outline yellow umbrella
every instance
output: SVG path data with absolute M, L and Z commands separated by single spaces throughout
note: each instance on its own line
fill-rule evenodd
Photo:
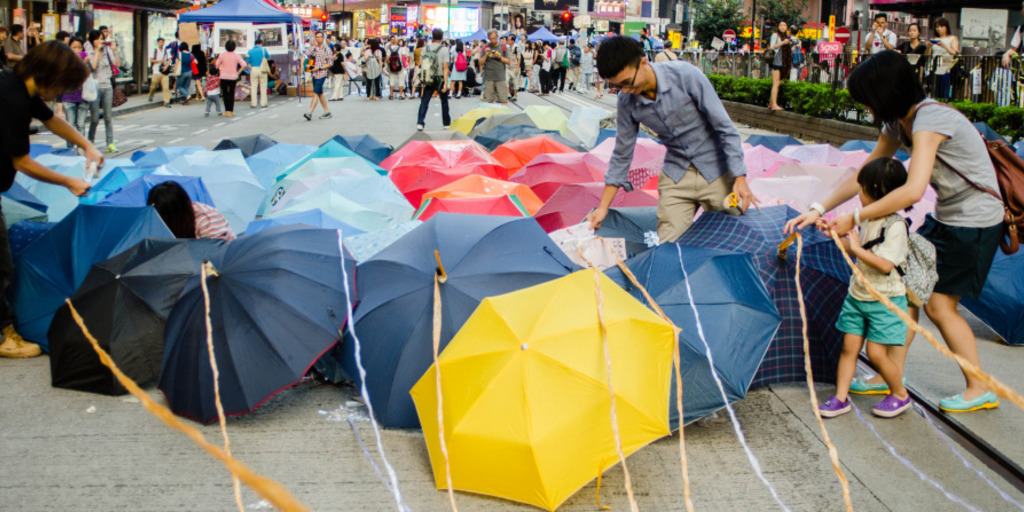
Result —
M 444 430 L 453 488 L 505 498 L 552 510 L 600 473 L 618 462 L 610 416 L 611 405 L 595 289 L 594 270 L 584 270 L 553 281 L 484 300 L 438 358 L 441 369 Z M 675 336 L 671 326 L 599 272 L 602 307 L 607 334 L 620 439 L 626 456 L 670 432 L 668 424 L 670 370 Z M 446 488 L 445 461 L 441 451 L 438 427 L 435 365 L 410 390 L 424 431 L 438 489 Z
M 481 105 L 471 110 L 465 114 L 454 120 L 450 126 L 451 130 L 461 132 L 468 135 L 475 125 L 478 120 L 483 119 L 492 115 L 511 112 L 510 108 L 497 105 L 482 103 Z
M 523 110 L 534 122 L 538 128 L 557 131 L 565 137 L 568 133 L 568 119 L 559 107 L 539 105 L 530 105 Z

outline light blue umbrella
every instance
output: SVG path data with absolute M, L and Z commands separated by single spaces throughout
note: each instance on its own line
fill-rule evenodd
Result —
M 161 165 L 166 164 L 181 155 L 199 151 L 207 150 L 201 146 L 167 146 L 165 147 L 159 147 L 149 152 L 139 151 L 132 154 L 131 161 L 138 166 Z
M 365 231 L 371 231 L 393 226 L 411 219 L 414 209 L 405 197 L 388 178 L 380 176 L 373 177 L 357 176 L 335 176 L 318 183 L 306 192 L 294 198 L 281 209 L 271 215 L 275 216 L 307 210 L 312 207 L 324 209 L 324 212 L 335 216 L 339 219 Z M 360 209 L 354 209 L 347 203 L 338 199 L 345 199 L 377 215 L 368 215 Z M 364 221 L 346 219 L 345 212 L 359 212 L 359 216 Z M 342 214 L 337 216 L 335 208 Z
M 282 173 L 277 176 L 275 180 L 280 180 L 310 160 L 321 158 L 346 157 L 356 157 L 363 158 L 337 141 L 332 139 L 327 141 L 310 154 L 304 157 L 285 169 Z
M 248 165 L 261 184 L 268 189 L 276 177 L 287 167 L 316 150 L 316 146 L 279 143 L 269 148 L 259 152 L 246 159 Z
M 319 177 L 325 179 L 330 176 L 356 176 L 377 177 L 381 176 L 379 167 L 358 156 L 320 158 L 309 160 L 290 171 L 288 175 L 272 184 L 260 208 L 260 214 L 264 214 L 274 211 L 274 207 L 289 201 L 301 192 L 297 190 L 292 194 L 292 186 L 297 182 Z
M 164 166 L 144 166 L 140 167 L 128 166 L 124 166 L 115 168 L 104 174 L 98 182 L 92 186 L 88 194 L 78 200 L 82 204 L 96 204 L 135 180 L 164 168 Z
M 597 144 L 597 140 L 601 130 L 600 125 L 601 121 L 607 118 L 615 116 L 615 114 L 600 107 L 584 107 L 578 106 L 573 108 L 568 124 L 568 129 L 570 133 L 580 140 L 585 148 L 591 149 Z
M 180 156 L 168 164 L 166 170 L 153 174 L 192 176 L 202 178 L 210 195 L 216 203 L 218 209 L 228 222 L 233 231 L 241 233 L 256 215 L 266 191 L 261 185 L 245 163 L 240 151 L 235 150 L 197 152 Z
M 127 206 L 144 206 L 148 204 L 148 194 L 154 187 L 167 181 L 173 181 L 179 184 L 186 192 L 192 201 L 215 207 L 215 203 L 204 184 L 201 178 L 186 176 L 174 176 L 149 174 L 140 177 L 98 203 L 102 205 Z
M 16 181 L 47 206 L 48 219 L 52 222 L 56 222 L 62 219 L 78 206 L 79 200 L 63 186 L 40 182 L 22 173 L 18 173 Z M 51 153 L 40 157 L 35 161 L 63 175 L 84 179 L 85 158 L 78 156 L 58 156 Z M 111 169 L 121 166 L 127 166 L 132 164 L 126 159 L 111 159 L 106 162 L 105 169 Z
M 10 226 L 21 221 L 46 221 L 47 217 L 46 212 L 27 205 L 4 196 L 0 198 L 0 208 L 2 208 L 3 215 L 8 226 Z
M 272 227 L 284 225 L 303 225 L 312 227 L 341 230 L 344 236 L 352 236 L 364 233 L 364 231 L 351 226 L 329 215 L 318 209 L 313 209 L 297 213 L 278 217 L 267 218 L 251 222 L 246 230 L 244 235 L 251 235 Z
M 153 207 L 129 207 L 82 205 L 39 238 L 22 250 L 15 262 L 15 273 L 11 288 L 11 303 L 18 320 L 17 329 L 23 337 L 39 344 L 44 350 L 48 350 L 47 333 L 53 315 L 67 297 L 71 297 L 94 264 L 107 259 L 131 247 L 147 237 L 174 238 Z
M 369 233 L 345 236 L 344 245 L 355 258 L 358 263 L 364 262 L 421 224 L 420 220 L 404 221 L 393 227 Z
M 46 211 L 47 207 L 44 203 L 32 194 L 21 185 L 15 181 L 8 190 L 0 194 L 3 197 L 42 212 Z

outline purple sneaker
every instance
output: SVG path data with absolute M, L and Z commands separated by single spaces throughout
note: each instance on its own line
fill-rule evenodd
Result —
M 843 402 L 839 401 L 835 396 L 831 396 L 826 401 L 819 405 L 818 410 L 822 417 L 831 418 L 847 413 L 851 410 L 851 403 L 848 396 L 847 401 Z
M 898 416 L 911 407 L 911 400 L 909 396 L 905 400 L 901 400 L 890 394 L 885 397 L 884 399 L 874 406 L 872 410 L 874 414 L 881 417 L 892 418 Z

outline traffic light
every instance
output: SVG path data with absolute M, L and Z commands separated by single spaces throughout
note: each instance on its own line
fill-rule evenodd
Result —
M 320 17 L 320 21 L 323 23 L 326 23 L 328 19 L 328 14 L 326 13 L 321 13 Z
M 561 24 L 563 32 L 568 33 L 573 29 L 573 17 L 572 13 L 568 11 L 564 11 L 561 16 Z

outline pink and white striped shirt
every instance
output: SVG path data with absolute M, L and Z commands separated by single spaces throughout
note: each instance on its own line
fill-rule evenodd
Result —
M 229 241 L 233 240 L 235 236 L 231 230 L 228 223 L 219 211 L 208 205 L 194 201 L 192 204 L 195 216 L 196 234 L 196 238 L 204 239 L 213 238 L 219 238 Z

